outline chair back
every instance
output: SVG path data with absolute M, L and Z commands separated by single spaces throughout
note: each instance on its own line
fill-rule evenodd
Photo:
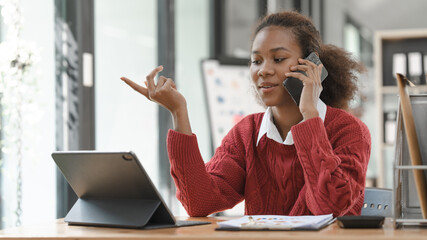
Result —
M 361 216 L 376 216 L 393 217 L 393 206 L 392 201 L 393 193 L 391 189 L 377 188 L 365 188 L 364 204 L 362 208 Z

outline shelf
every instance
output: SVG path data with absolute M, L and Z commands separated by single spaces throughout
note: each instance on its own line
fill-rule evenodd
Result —
M 395 146 L 395 144 L 393 143 L 382 143 L 381 147 L 384 148 L 394 148 Z
M 372 136 L 378 147 L 374 150 L 375 152 L 377 187 L 392 187 L 393 179 L 389 178 L 390 174 L 388 164 L 394 157 L 391 157 L 396 144 L 389 144 L 384 142 L 385 120 L 384 112 L 398 111 L 399 91 L 397 85 L 385 86 L 388 82 L 396 84 L 395 76 L 393 75 L 395 67 L 393 64 L 400 64 L 400 69 L 406 70 L 405 73 L 409 73 L 409 53 L 416 52 L 421 53 L 424 64 L 421 64 L 424 68 L 421 75 L 427 74 L 427 69 L 425 69 L 425 62 L 427 50 L 427 29 L 409 29 L 405 30 L 401 30 L 379 31 L 375 32 L 374 43 L 375 79 L 377 85 L 375 90 L 376 106 L 377 115 L 374 117 L 378 127 L 373 131 Z M 427 94 L 427 84 L 423 83 L 413 88 L 408 87 L 408 94 Z M 402 63 L 394 61 L 395 54 L 405 54 L 405 66 L 402 66 Z M 385 79 L 394 81 L 383 81 Z
M 382 93 L 385 94 L 398 94 L 398 87 L 396 86 L 383 86 L 382 89 Z M 409 93 L 427 93 L 427 86 L 425 85 L 421 85 L 423 86 L 418 86 L 414 88 L 408 88 Z
M 396 169 L 408 170 L 417 169 L 423 170 L 427 170 L 427 165 L 405 165 L 407 166 L 403 165 L 399 165 L 401 166 L 395 166 Z

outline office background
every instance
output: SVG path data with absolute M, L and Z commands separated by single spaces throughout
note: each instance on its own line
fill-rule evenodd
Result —
M 186 215 L 175 196 L 173 183 L 170 177 L 165 145 L 166 130 L 171 126 L 169 113 L 150 102 L 123 84 L 118 77 L 126 76 L 141 83 L 154 67 L 162 63 L 165 67 L 165 75 L 174 78 L 179 89 L 187 99 L 192 130 L 197 134 L 202 155 L 207 161 L 212 154 L 210 130 L 200 64 L 203 59 L 216 58 L 226 63 L 240 64 L 249 54 L 251 28 L 260 15 L 285 9 L 298 9 L 305 14 L 312 17 L 322 36 L 324 41 L 347 49 L 367 65 L 369 71 L 361 77 L 361 95 L 352 105 L 354 111 L 370 128 L 373 139 L 378 138 L 377 108 L 375 99 L 378 93 L 376 87 L 374 53 L 374 37 L 376 32 L 386 30 L 427 29 L 427 2 L 419 0 L 229 0 L 21 0 L 2 0 L 1 5 L 2 15 L 0 29 L 1 50 L 7 52 L 10 40 L 7 35 L 14 29 L 20 29 L 19 38 L 26 42 L 20 56 L 30 53 L 33 57 L 21 91 L 24 101 L 17 121 L 12 117 L 17 107 L 2 88 L 1 155 L 1 197 L 0 202 L 1 228 L 44 222 L 64 216 L 75 198 L 50 157 L 52 151 L 59 150 L 96 149 L 101 151 L 134 150 L 175 215 Z M 373 140 L 372 154 L 367 177 L 372 186 L 391 187 L 392 147 L 387 150 L 385 165 L 378 169 L 378 149 L 382 148 Z M 9 69 L 1 66 L 3 87 Z M 8 60 L 3 53 L 0 57 L 1 64 Z M 230 214 L 244 214 L 240 208 Z M 9 21 L 18 15 L 22 21 Z M 12 122 L 19 122 L 18 126 L 10 127 Z M 377 173 L 383 173 L 380 181 Z

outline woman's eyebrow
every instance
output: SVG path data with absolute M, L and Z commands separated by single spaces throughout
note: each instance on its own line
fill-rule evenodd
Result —
M 280 50 L 290 52 L 290 50 L 284 47 L 276 47 L 278 48 L 274 48 L 269 50 L 271 52 L 273 52 L 282 51 Z M 261 51 L 255 50 L 251 52 L 253 53 L 251 54 L 259 54 L 260 52 Z
M 281 50 L 290 52 L 290 50 L 284 47 L 279 47 L 271 49 L 270 48 L 270 52 L 276 52 Z

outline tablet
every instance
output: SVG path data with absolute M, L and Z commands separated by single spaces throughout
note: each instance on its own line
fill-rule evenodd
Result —
M 81 225 L 133 228 L 144 228 L 148 229 L 157 228 L 187 226 L 205 224 L 210 222 L 188 221 L 176 221 L 174 217 L 157 190 L 135 154 L 132 152 L 109 152 L 87 151 L 63 151 L 52 153 L 52 157 L 67 181 L 78 197 L 78 199 L 66 216 L 64 221 L 70 224 Z

